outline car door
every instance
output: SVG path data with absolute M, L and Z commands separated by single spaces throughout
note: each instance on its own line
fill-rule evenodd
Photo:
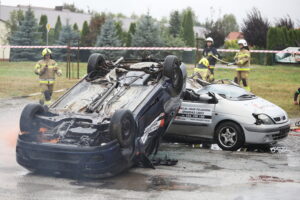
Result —
M 183 102 L 179 111 L 175 119 L 173 124 L 176 125 L 178 131 L 182 131 L 178 135 L 192 136 L 190 137 L 212 138 L 213 136 L 213 123 L 216 103 L 201 102 L 191 101 L 183 101 Z

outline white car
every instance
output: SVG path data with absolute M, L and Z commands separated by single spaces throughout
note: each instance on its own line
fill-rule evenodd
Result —
M 205 86 L 200 85 L 195 79 L 188 79 L 186 86 L 187 89 L 184 96 L 184 100 L 180 109 L 174 121 L 166 133 L 166 137 L 172 137 L 189 140 L 216 142 L 221 149 L 233 151 L 237 150 L 247 144 L 272 144 L 287 137 L 290 129 L 290 122 L 286 112 L 282 109 L 274 104 L 247 91 L 235 84 L 208 84 Z

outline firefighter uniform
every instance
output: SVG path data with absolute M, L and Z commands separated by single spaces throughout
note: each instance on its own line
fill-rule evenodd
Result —
M 214 41 L 211 37 L 207 37 L 205 41 L 208 43 L 210 42 L 211 44 L 209 45 L 207 44 L 205 48 L 204 49 L 202 54 L 204 58 L 206 58 L 209 62 L 209 67 L 208 65 L 209 73 L 208 71 L 209 76 L 208 78 L 208 82 L 213 82 L 214 80 L 214 72 L 216 61 L 217 61 L 216 58 L 220 58 L 220 54 L 218 53 L 216 48 L 213 45 Z
M 249 50 L 245 48 L 241 48 L 239 52 L 237 52 L 234 58 L 235 60 L 235 64 L 238 66 L 236 70 L 237 71 L 237 75 L 234 80 L 237 84 L 240 84 L 241 80 L 244 87 L 247 91 L 249 91 L 251 90 L 249 85 L 248 82 L 248 78 L 250 70 L 250 61 L 251 57 L 250 52 Z M 246 41 L 245 44 L 247 44 Z M 245 47 L 248 45 L 244 46 Z
M 61 76 L 62 72 L 60 68 L 58 67 L 56 61 L 55 62 L 52 58 L 51 60 L 51 50 L 49 49 L 44 49 L 42 53 L 43 57 L 45 58 L 41 60 L 35 65 L 35 69 L 34 71 L 38 76 L 39 74 L 39 80 L 41 91 L 44 97 L 41 101 L 42 103 L 43 101 L 45 105 L 49 105 L 51 103 L 51 99 L 53 91 L 53 89 L 55 81 L 55 75 Z M 50 55 L 49 57 L 46 56 Z
M 296 105 L 300 104 L 300 97 L 299 99 L 299 103 L 297 100 L 300 93 L 300 88 L 297 88 L 299 89 L 295 92 L 294 97 L 294 104 Z
M 211 75 L 209 68 L 209 63 L 208 59 L 204 58 L 201 58 L 199 62 L 197 67 L 194 70 L 194 74 L 197 74 L 199 78 L 203 79 L 201 80 L 209 81 L 209 78 Z

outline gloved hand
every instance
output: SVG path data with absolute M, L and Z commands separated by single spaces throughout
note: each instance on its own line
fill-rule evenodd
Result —
M 48 65 L 46 65 L 42 67 L 40 71 L 40 74 L 42 74 L 48 69 Z

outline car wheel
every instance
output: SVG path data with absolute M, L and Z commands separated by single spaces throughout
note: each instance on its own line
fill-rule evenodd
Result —
M 36 114 L 40 114 L 44 112 L 44 108 L 42 105 L 38 104 L 30 104 L 26 105 L 21 114 L 20 121 L 20 131 L 23 132 L 28 132 L 37 131 L 39 127 L 37 122 L 35 120 L 35 116 Z
M 164 62 L 163 65 L 164 66 L 163 73 L 166 77 L 170 78 L 172 85 L 172 87 L 168 88 L 168 91 L 171 96 L 177 96 L 182 91 L 183 85 L 183 76 L 182 72 L 180 68 L 180 62 L 176 56 L 171 55 L 166 57 Z
M 237 124 L 233 122 L 223 122 L 225 123 L 221 123 L 217 128 L 215 134 L 215 138 L 219 147 L 224 150 L 231 151 L 235 151 L 242 147 L 244 145 L 245 141 L 245 137 L 243 132 L 240 126 Z
M 93 53 L 92 56 L 91 54 L 88 60 L 87 71 L 88 75 L 89 73 L 98 69 L 99 69 L 99 66 L 103 65 L 105 62 L 104 56 L 101 54 L 97 53 Z
M 110 124 L 109 131 L 112 138 L 113 139 L 117 139 L 121 147 L 124 148 L 132 147 L 134 146 L 134 142 L 136 129 L 136 124 L 133 116 L 130 110 L 116 110 L 111 119 Z

